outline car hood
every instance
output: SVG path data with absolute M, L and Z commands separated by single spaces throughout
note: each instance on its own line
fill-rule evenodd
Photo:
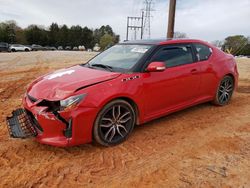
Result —
M 121 73 L 110 72 L 94 69 L 89 68 L 78 65 L 76 66 L 59 70 L 41 77 L 34 81 L 28 88 L 27 93 L 31 96 L 37 99 L 55 100 L 59 100 L 64 99 L 71 95 L 78 90 L 93 85 L 113 79 L 118 77 Z

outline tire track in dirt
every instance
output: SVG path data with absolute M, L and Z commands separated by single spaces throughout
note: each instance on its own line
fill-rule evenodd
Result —
M 12 77 L 14 73 L 15 75 L 18 79 L 10 83 L 9 82 L 5 84 L 1 85 L 2 90 L 0 93 L 2 98 L 3 95 L 3 98 L 9 98 L 13 95 L 17 94 L 19 90 L 19 88 L 23 88 L 33 79 L 38 75 L 40 70 L 43 65 L 41 62 L 39 62 L 40 58 L 39 56 L 36 56 L 37 60 L 39 63 L 38 65 L 33 65 L 32 68 L 29 69 L 25 71 L 15 71 L 9 74 L 7 73 L 3 73 L 3 75 L 5 78 L 6 80 L 6 77 Z M 22 76 L 18 76 L 21 72 L 22 74 Z M 0 73 L 2 77 L 2 73 L 0 71 Z M 23 73 L 26 73 L 24 76 Z M 19 62 L 21 59 L 20 57 L 20 59 Z
M 157 177 L 162 174 L 158 172 L 157 168 L 160 168 L 159 161 L 163 162 L 165 160 L 167 161 L 171 158 L 166 156 L 170 156 L 173 154 L 166 154 L 165 151 L 161 153 L 161 149 L 164 144 L 164 141 L 161 146 L 157 147 L 156 148 L 156 152 L 158 152 L 156 156 L 154 155 L 148 157 L 146 161 L 144 158 L 142 163 L 141 162 L 137 163 L 138 160 L 129 165 L 129 169 L 130 171 L 126 171 L 122 168 L 118 168 L 116 167 L 120 165 L 108 165 L 110 160 L 115 160 L 112 152 L 112 156 L 110 152 L 110 151 L 114 150 L 107 151 L 107 153 L 108 159 L 106 160 L 101 158 L 105 158 L 104 155 L 99 158 L 100 157 L 95 157 L 92 155 L 91 159 L 94 159 L 90 161 L 98 161 L 95 165 L 91 164 L 86 169 L 86 165 L 83 166 L 84 171 L 91 172 L 89 173 L 84 172 L 83 176 L 86 177 L 86 176 L 90 178 L 90 182 L 98 182 L 98 179 L 99 181 L 101 176 L 104 182 L 108 179 L 104 179 L 103 176 L 105 176 L 105 178 L 109 178 L 116 179 L 116 182 L 122 181 L 123 178 L 126 179 L 130 176 L 125 174 L 129 173 L 131 170 L 135 176 L 141 177 L 145 176 L 140 173 L 137 169 L 142 169 L 146 172 L 146 176 L 147 178 L 152 175 L 150 174 L 153 173 Z M 130 145 L 126 144 L 122 148 L 116 149 L 115 147 L 115 153 L 117 153 L 120 155 L 116 155 L 122 157 L 119 153 L 119 149 L 124 151 L 121 152 L 123 153 L 127 151 L 134 153 L 133 149 L 134 148 L 129 146 L 136 144 L 135 143 L 129 144 Z M 139 150 L 144 150 L 146 153 L 148 144 L 153 144 L 155 140 L 149 139 L 148 143 L 144 143 L 145 148 Z M 56 170 L 57 171 L 51 174 L 48 173 L 48 177 L 44 178 L 47 180 L 44 182 L 48 182 L 50 177 L 54 177 L 54 173 L 58 175 L 59 175 L 58 170 Z M 167 164 L 166 168 L 171 169 L 173 169 L 169 171 L 173 171 L 175 172 L 179 169 L 175 169 L 171 164 Z M 164 135 L 161 130 L 161 134 L 159 139 L 158 137 L 159 142 L 163 140 L 166 140 L 162 136 Z M 102 165 L 102 170 L 103 169 L 107 168 L 106 173 L 105 173 L 101 171 L 98 172 L 98 171 Z M 70 181 L 68 176 L 66 172 L 63 178 L 69 181 Z M 173 123 L 174 125 L 177 121 L 178 123 L 178 118 L 173 118 Z M 172 138 L 178 140 L 181 139 L 177 137 L 175 132 L 174 134 L 175 138 Z M 186 133 L 185 134 L 188 132 L 187 127 L 182 131 Z M 152 126 L 160 126 L 158 125 L 153 125 L 149 128 L 152 129 L 156 129 Z M 142 144 L 140 142 L 136 143 L 137 147 Z M 87 182 L 78 180 L 78 182 L 81 182 L 86 184 L 83 185 L 88 185 L 85 183 Z M 173 147 L 173 143 L 169 142 L 167 143 Z M 182 116 L 183 114 L 182 113 L 178 115 L 172 115 L 175 116 Z M 96 173 L 92 174 L 93 170 L 90 169 L 94 169 Z M 116 158 L 116 162 L 120 160 L 120 158 Z M 176 157 L 173 159 L 177 160 L 181 160 L 181 158 L 176 159 Z M 49 168 L 51 169 L 52 167 L 55 169 L 57 167 L 53 166 Z M 117 176 L 113 176 L 113 174 L 120 174 Z M 187 113 L 193 113 L 192 111 L 188 111 Z M 47 185 L 56 185 L 54 184 L 44 184 Z M 75 171 L 75 165 L 70 169 L 74 168 Z M 120 173 L 118 172 L 122 171 L 125 173 Z M 79 179 L 84 178 L 78 176 Z M 145 132 L 150 132 L 150 129 Z M 157 161 L 153 164 L 152 161 Z M 218 111 L 214 113 L 217 115 Z M 184 112 L 184 115 L 191 115 L 189 114 L 185 114 Z M 98 155 L 98 151 L 97 150 L 96 155 Z M 139 153 L 137 153 L 137 155 L 142 155 Z M 212 119 L 208 120 L 212 122 Z M 180 128 L 178 125 L 176 128 Z M 76 158 L 76 163 L 78 163 L 77 160 Z M 139 157 L 138 159 L 139 159 L 143 160 Z M 167 173 L 163 171 L 164 172 L 163 174 Z M 203 127 L 201 128 L 205 128 L 207 127 Z M 145 134 L 141 135 L 145 136 Z M 154 136 L 154 134 L 150 136 Z M 147 137 L 149 136 L 151 135 L 147 135 Z M 81 185 L 79 184 L 77 183 L 77 185 Z M 171 116 L 170 119 L 172 119 L 172 118 Z M 192 130 L 191 126 L 190 129 Z M 207 111 L 206 108 L 205 111 Z M 195 114 L 197 114 L 196 111 Z M 168 132 L 168 130 L 165 131 Z M 137 184 L 136 181 L 135 184 Z M 161 119 L 160 122 L 162 121 Z
M 240 83 L 242 83 L 238 86 L 237 91 L 237 92 L 242 93 L 250 93 L 250 79 L 240 79 Z
M 27 69 L 25 75 L 23 70 L 18 70 L 14 71 L 13 70 L 14 74 L 12 72 L 9 74 L 6 72 L 3 73 L 3 78 L 4 78 L 0 83 L 0 94 L 1 98 L 0 109 L 4 109 L 7 105 L 9 105 L 14 102 L 19 101 L 19 105 L 17 106 L 21 107 L 21 100 L 20 100 L 25 92 L 29 83 L 33 80 L 39 75 L 42 75 L 47 69 L 47 67 L 45 67 L 43 62 L 39 54 L 35 56 L 36 60 L 37 61 L 33 64 L 32 64 L 31 68 Z M 1 119 L 0 124 L 4 125 L 5 123 L 5 117 L 11 113 L 11 112 L 2 111 L 0 115 Z M 7 79 L 14 76 L 17 79 L 13 81 L 4 82 L 4 79 Z M 2 126 L 0 126 L 0 132 L 3 128 L 4 129 L 6 130 L 2 132 L 5 134 L 7 133 L 6 127 Z M 22 57 L 17 57 L 19 62 L 22 61 Z M 1 78 L 2 76 L 2 72 L 0 72 Z M 0 133 L 0 137 L 1 139 L 1 135 Z
M 1 61 L 0 64 L 1 65 L 0 68 L 1 66 L 0 70 L 4 70 L 9 69 L 15 67 L 17 66 L 15 65 L 19 64 L 17 63 L 21 61 L 22 57 L 20 56 L 16 56 L 18 57 L 14 57 L 13 59 L 6 61 Z
M 89 170 L 87 171 L 94 172 L 91 169 L 95 169 L 95 174 L 90 174 L 90 178 L 92 179 L 92 182 L 95 181 L 101 177 L 105 180 L 103 180 L 104 182 L 108 179 L 104 179 L 105 175 L 110 177 L 107 178 L 116 179 L 119 183 L 123 178 L 127 179 L 129 175 L 125 175 L 130 172 L 124 170 L 123 168 L 117 167 L 120 165 L 115 165 L 114 169 L 113 166 L 109 165 L 107 166 L 102 164 L 106 163 L 107 164 L 109 162 L 101 162 L 104 160 L 99 160 L 100 164 L 97 165 L 98 167 L 102 166 L 103 168 L 107 168 L 105 173 L 102 171 L 98 171 L 101 169 L 97 167 L 97 171 L 95 166 L 94 166 L 90 169 L 85 167 L 84 165 L 84 169 Z M 161 149 L 164 144 L 163 142 L 162 145 L 158 147 L 156 147 L 157 151 L 157 156 L 153 155 L 149 155 L 149 157 L 146 161 L 144 158 L 143 162 L 144 163 L 140 162 L 133 161 L 132 169 L 131 167 L 129 167 L 130 171 L 135 172 L 132 174 L 139 173 L 137 176 L 141 176 L 140 171 L 135 170 L 138 169 L 144 169 L 144 171 L 147 171 L 150 175 L 151 171 L 150 169 L 155 169 L 154 167 L 158 165 L 159 164 L 145 165 L 146 162 L 146 164 L 153 161 L 157 161 L 158 164 L 160 160 L 161 162 L 162 160 L 160 159 L 164 159 L 168 160 L 167 154 L 165 152 L 167 151 L 162 151 L 162 155 L 161 153 Z M 118 160 L 115 156 L 115 160 L 113 154 L 109 153 L 109 160 L 113 160 L 120 161 L 121 164 L 121 161 L 122 157 L 120 154 L 121 160 L 119 157 Z M 130 144 L 124 152 L 128 151 L 133 151 L 133 147 L 131 150 Z M 188 132 L 187 129 L 186 129 L 182 131 L 186 134 Z M 173 167 L 171 168 L 175 169 L 170 163 L 168 167 L 169 168 Z M 118 149 L 114 149 L 116 153 L 120 153 Z M 161 142 L 162 141 L 162 137 L 161 137 L 157 139 Z M 172 146 L 174 145 L 173 143 L 169 142 L 168 144 Z M 148 142 L 150 143 L 148 144 L 153 144 L 155 142 L 149 141 Z M 122 170 L 125 172 L 121 174 L 119 172 Z M 181 160 L 181 158 L 176 159 L 175 157 L 175 160 Z M 116 176 L 112 175 L 114 174 L 119 174 Z M 141 142 L 136 144 L 141 145 Z M 148 148 L 147 147 L 142 149 L 144 150 Z M 173 155 L 170 152 L 169 156 Z M 177 137 L 178 140 L 181 139 Z M 212 118 L 210 121 L 212 122 Z M 175 138 L 176 140 L 176 136 L 175 134 Z M 147 144 L 143 146 L 147 146 Z M 136 153 L 139 155 L 141 154 Z M 201 128 L 206 128 L 204 127 L 203 127 Z M 88 174 L 84 175 L 87 176 L 87 175 Z

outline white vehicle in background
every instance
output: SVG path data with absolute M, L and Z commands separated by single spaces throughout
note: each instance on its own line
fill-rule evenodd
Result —
M 93 49 L 93 51 L 98 52 L 99 52 L 101 48 L 100 48 L 98 43 L 96 43 Z
M 81 45 L 77 47 L 79 48 L 78 49 L 81 51 L 85 51 L 86 50 L 85 46 Z
M 30 47 L 19 44 L 11 44 L 9 48 L 9 50 L 12 52 L 21 51 L 25 51 L 28 52 L 33 50 L 30 48 Z
M 57 50 L 58 49 L 59 50 L 63 50 L 63 46 L 58 46 Z

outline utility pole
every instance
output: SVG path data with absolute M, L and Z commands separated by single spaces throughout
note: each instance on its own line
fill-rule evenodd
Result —
M 140 31 L 141 35 L 140 37 L 142 40 L 143 36 L 143 31 L 144 17 L 144 13 L 142 10 L 142 16 L 140 17 L 127 17 L 127 30 L 126 39 L 128 42 L 129 38 L 129 32 L 130 30 L 134 30 L 134 40 L 138 39 L 137 38 L 137 31 L 140 30 L 141 32 Z
M 176 4 L 176 0 L 170 0 L 169 8 L 169 12 L 168 25 L 167 38 L 173 38 L 174 36 L 174 32 L 175 16 Z

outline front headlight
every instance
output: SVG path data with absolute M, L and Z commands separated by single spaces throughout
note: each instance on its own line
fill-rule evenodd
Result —
M 87 94 L 82 94 L 80 95 L 72 96 L 66 99 L 60 101 L 60 110 L 66 111 L 71 109 L 77 106 L 77 104 L 78 104 L 85 98 Z

